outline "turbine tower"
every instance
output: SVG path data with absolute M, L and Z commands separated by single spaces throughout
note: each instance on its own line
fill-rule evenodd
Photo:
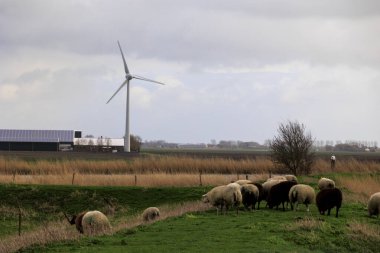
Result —
M 119 42 L 118 40 L 118 44 L 123 61 L 124 65 L 125 73 L 126 73 L 125 80 L 107 102 L 107 104 L 111 101 L 116 94 L 126 85 L 127 85 L 127 89 L 126 108 L 126 124 L 125 128 L 124 145 L 124 152 L 130 152 L 130 124 L 129 115 L 130 107 L 129 103 L 130 91 L 130 81 L 133 79 L 137 79 L 150 82 L 157 83 L 163 85 L 164 85 L 164 83 L 145 78 L 145 77 L 138 76 L 136 75 L 132 75 L 129 71 L 128 67 L 126 63 L 124 55 L 121 47 Z

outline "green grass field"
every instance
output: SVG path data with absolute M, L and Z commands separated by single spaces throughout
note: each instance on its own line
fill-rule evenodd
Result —
M 242 212 L 238 215 L 233 212 L 226 215 L 216 216 L 214 210 L 202 213 L 190 213 L 180 217 L 172 218 L 149 225 L 121 231 L 112 236 L 92 237 L 73 242 L 65 242 L 27 249 L 21 252 L 155 252 L 378 252 L 379 238 L 354 227 L 358 224 L 365 224 L 366 229 L 371 228 L 378 229 L 379 221 L 373 218 L 368 218 L 363 206 L 356 204 L 347 204 L 342 208 L 341 217 L 319 215 L 315 207 L 308 214 L 303 207 L 298 212 L 271 210 L 262 210 L 251 212 Z
M 204 212 L 191 212 L 178 217 L 170 217 L 152 224 L 122 229 L 111 235 L 93 237 L 81 236 L 73 240 L 54 242 L 43 245 L 36 245 L 20 249 L 19 252 L 176 252 L 379 252 L 380 238 L 380 219 L 368 217 L 365 205 L 354 201 L 344 201 L 339 218 L 334 218 L 335 208 L 330 216 L 321 216 L 314 204 L 308 214 L 302 205 L 298 212 L 264 209 L 265 202 L 261 205 L 263 209 L 252 212 L 241 210 L 237 216 L 232 210 L 226 215 L 217 216 L 214 209 Z M 0 237 L 4 243 L 8 236 L 18 234 L 18 205 L 22 207 L 23 212 L 22 233 L 27 233 L 46 225 L 48 221 L 64 220 L 62 211 L 72 214 L 85 210 L 97 209 L 105 212 L 109 211 L 109 203 L 113 204 L 113 213 L 109 215 L 112 226 L 116 226 L 126 219 L 140 213 L 148 206 L 173 205 L 184 202 L 198 200 L 210 187 L 192 187 L 180 188 L 170 187 L 152 188 L 130 187 L 104 187 L 0 185 L 0 215 Z M 347 189 L 343 189 L 345 197 L 351 194 Z M 307 178 L 314 181 L 319 177 Z M 75 231 L 74 226 L 67 228 Z M 315 187 L 315 182 L 309 183 Z

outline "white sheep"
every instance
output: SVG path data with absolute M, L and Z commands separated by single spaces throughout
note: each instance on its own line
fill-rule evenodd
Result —
M 202 196 L 202 201 L 205 203 L 209 203 L 217 209 L 217 215 L 219 212 L 219 210 L 223 211 L 223 207 L 225 207 L 225 212 L 231 206 L 233 206 L 238 207 L 242 201 L 242 196 L 240 190 L 240 185 L 238 189 L 235 185 L 230 186 L 222 185 L 224 186 L 219 186 L 215 187 L 212 189 L 207 193 Z
M 285 176 L 274 176 L 269 178 L 268 178 L 266 182 L 273 181 L 285 181 L 287 180 Z
M 379 192 L 372 194 L 368 202 L 368 208 L 369 216 L 376 215 L 378 217 L 379 217 L 380 207 L 380 192 Z
M 252 184 L 246 184 L 241 186 L 242 202 L 245 207 L 246 208 L 250 208 L 248 207 L 255 209 L 256 202 L 258 202 L 259 196 L 259 190 L 257 186 Z
M 335 188 L 335 182 L 332 180 L 328 178 L 322 177 L 318 182 L 318 187 L 320 190 L 327 189 L 331 189 Z
M 290 190 L 289 191 L 289 199 L 291 206 L 292 211 L 293 209 L 293 205 L 295 202 L 295 210 L 297 210 L 299 202 L 300 203 L 302 203 L 306 205 L 308 213 L 309 211 L 309 206 L 307 205 L 314 203 L 315 201 L 315 192 L 314 190 L 311 186 L 303 184 L 298 184 L 293 186 L 292 186 Z
M 83 216 L 82 221 L 83 232 L 86 234 L 91 234 L 89 235 L 96 234 L 101 234 L 106 233 L 110 231 L 111 227 L 110 223 L 106 215 L 105 216 L 102 212 L 94 210 L 96 211 L 90 211 L 86 212 Z
M 241 184 L 234 182 L 232 183 L 230 183 L 226 186 L 231 187 L 232 187 L 239 190 L 241 189 Z
M 160 212 L 158 208 L 156 207 L 148 207 L 150 208 L 145 209 L 142 215 L 143 219 L 145 222 L 152 221 L 154 220 L 160 216 Z
M 250 180 L 246 180 L 242 179 L 244 180 L 238 180 L 233 183 L 236 183 L 240 185 L 250 184 L 254 183 Z
M 287 181 L 291 181 L 298 182 L 298 180 L 296 176 L 294 175 L 288 174 L 290 175 L 286 175 L 283 177 L 285 177 Z

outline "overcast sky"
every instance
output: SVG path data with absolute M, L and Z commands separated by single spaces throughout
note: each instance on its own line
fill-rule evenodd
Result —
M 82 130 L 84 134 L 120 138 L 124 135 L 126 92 L 124 88 L 109 104 L 105 103 L 125 79 L 125 75 L 117 40 L 121 43 L 131 73 L 167 83 L 163 86 L 134 79 L 131 83 L 131 133 L 141 136 L 143 140 L 165 140 L 169 142 L 192 143 L 226 140 L 256 141 L 261 143 L 277 134 L 278 125 L 289 120 L 301 122 L 316 140 L 341 140 L 380 141 L 380 1 L 351 0 L 292 0 L 288 1 L 216 0 L 99 1 L 95 0 L 72 1 L 44 0 L 0 0 L 0 129 L 71 129 Z

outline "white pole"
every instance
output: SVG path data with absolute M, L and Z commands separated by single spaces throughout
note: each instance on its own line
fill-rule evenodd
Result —
M 124 140 L 124 152 L 130 152 L 130 136 L 129 111 L 129 98 L 130 90 L 129 79 L 127 82 L 127 93 L 126 110 L 126 124 Z

